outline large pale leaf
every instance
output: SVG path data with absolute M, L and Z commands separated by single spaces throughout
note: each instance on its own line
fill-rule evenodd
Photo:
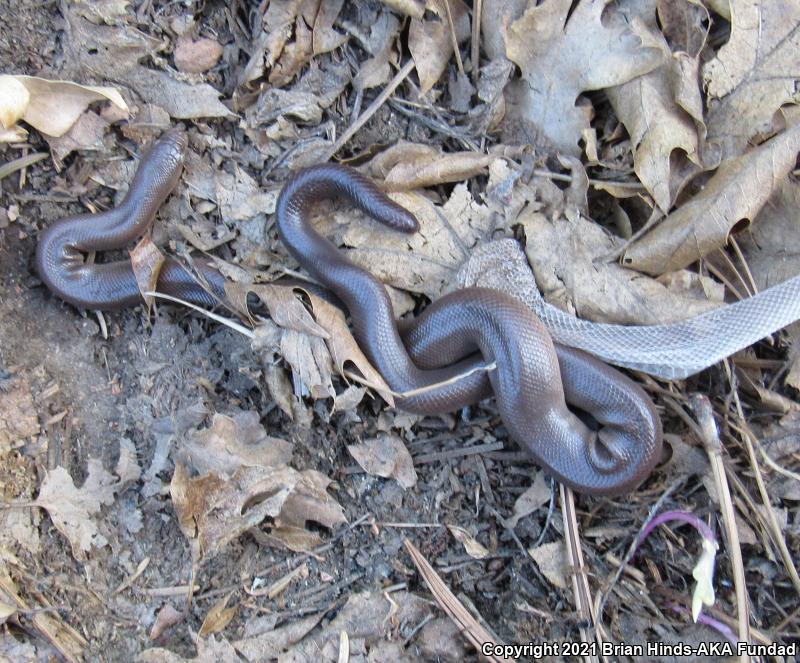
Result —
M 771 0 L 760 2 L 752 0 L 730 0 L 731 38 L 703 68 L 703 78 L 709 96 L 708 138 L 720 144 L 723 158 L 738 155 L 753 137 L 772 131 L 774 113 L 784 104 L 798 102 L 797 76 L 800 71 L 800 4 L 795 0 Z
M 664 213 L 669 211 L 677 191 L 689 175 L 698 171 L 700 139 L 697 125 L 702 123 L 702 117 L 698 112 L 693 118 L 691 105 L 688 110 L 680 105 L 684 98 L 699 99 L 700 93 L 697 77 L 698 53 L 680 52 L 674 57 L 664 36 L 658 31 L 655 0 L 646 2 L 628 2 L 625 6 L 626 14 L 645 44 L 664 53 L 663 63 L 656 69 L 621 85 L 608 88 L 607 94 L 616 113 L 630 134 L 634 155 L 635 172 Z M 699 32 L 704 30 L 699 22 L 683 27 Z M 696 39 L 701 45 L 705 40 L 704 33 L 701 39 Z
M 506 42 L 507 56 L 522 69 L 522 80 L 518 87 L 515 114 L 532 124 L 560 152 L 575 155 L 579 154 L 578 142 L 584 129 L 589 127 L 588 115 L 574 103 L 582 91 L 597 90 L 624 83 L 655 68 L 663 61 L 663 54 L 657 49 L 643 46 L 640 39 L 620 21 L 613 21 L 603 18 L 609 0 L 581 0 L 572 12 L 572 0 L 545 0 L 541 5 L 532 0 L 522 16 L 508 27 Z
M 637 270 L 657 274 L 680 269 L 726 244 L 731 229 L 741 220 L 753 220 L 761 208 L 794 167 L 800 146 L 800 124 L 744 155 L 730 159 L 723 163 L 701 192 L 686 202 L 625 252 L 624 263 Z

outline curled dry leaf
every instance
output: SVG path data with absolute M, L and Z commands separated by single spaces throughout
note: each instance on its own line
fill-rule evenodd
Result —
M 416 483 L 417 477 L 411 456 L 401 438 L 395 435 L 384 434 L 372 439 L 366 440 L 361 444 L 349 445 L 348 450 L 362 468 L 369 474 L 386 478 L 395 478 L 404 489 L 412 488 Z
M 157 291 L 157 283 L 160 271 L 165 259 L 161 251 L 153 242 L 149 235 L 145 235 L 131 251 L 130 256 L 132 266 L 139 290 L 148 308 L 152 306 L 154 297 L 145 293 Z
M 257 328 L 254 343 L 255 348 L 278 350 L 316 398 L 336 395 L 331 381 L 333 367 L 342 376 L 349 374 L 348 365 L 352 365 L 360 375 L 366 385 L 375 389 L 392 405 L 393 399 L 390 390 L 378 372 L 374 369 L 358 346 L 349 329 L 343 312 L 308 288 L 297 285 L 261 285 L 241 286 L 237 285 L 228 289 L 231 300 L 238 303 L 237 308 L 245 308 L 247 293 L 252 292 L 267 306 L 272 319 L 279 327 L 263 324 Z M 303 296 L 308 303 L 308 309 L 299 295 Z
M 97 101 L 109 101 L 122 110 L 128 111 L 127 105 L 117 89 L 110 87 L 84 86 L 67 81 L 49 80 L 32 76 L 0 75 L 0 123 L 8 130 L 19 120 L 23 120 L 41 132 L 50 136 L 59 137 L 67 132 L 91 103 Z
M 453 153 L 444 155 L 438 152 L 429 156 L 395 164 L 385 177 L 385 188 L 389 191 L 398 191 L 430 187 L 445 183 L 461 182 L 482 173 L 498 157 L 490 155 L 468 152 Z
M 773 138 L 754 150 L 723 162 L 701 192 L 683 204 L 625 252 L 624 263 L 632 268 L 653 274 L 658 274 L 683 268 L 726 244 L 729 234 L 736 224 L 743 220 L 752 221 L 772 194 L 782 183 L 794 167 L 800 147 L 800 124 Z
M 465 529 L 458 526 L 448 525 L 449 530 L 456 540 L 460 542 L 464 546 L 465 550 L 469 556 L 475 559 L 484 559 L 489 556 L 489 551 L 481 544 Z
M 774 0 L 770 2 L 754 2 L 750 0 L 730 0 L 731 33 L 729 41 L 719 49 L 715 57 L 704 65 L 702 73 L 709 100 L 708 127 L 708 139 L 721 145 L 723 159 L 739 155 L 754 136 L 770 134 L 774 130 L 773 119 L 776 111 L 784 104 L 797 103 L 799 99 L 794 75 L 800 68 L 800 5 L 794 0 Z
M 507 27 L 504 31 L 506 56 L 522 68 L 522 79 L 515 87 L 511 114 L 533 125 L 557 151 L 573 155 L 579 155 L 578 142 L 589 125 L 587 114 L 574 103 L 581 92 L 600 89 L 622 84 L 652 70 L 662 62 L 663 56 L 659 50 L 643 46 L 639 37 L 620 19 L 603 15 L 614 11 L 606 2 L 595 0 L 580 0 L 574 8 L 572 0 L 547 0 L 540 4 L 531 0 L 520 17 L 512 16 L 513 3 L 494 0 L 484 3 L 484 17 L 494 13 L 501 26 L 505 20 Z
M 175 609 L 170 603 L 166 603 L 158 612 L 148 637 L 152 641 L 156 640 L 169 629 L 173 626 L 179 623 L 185 618 L 185 614 Z

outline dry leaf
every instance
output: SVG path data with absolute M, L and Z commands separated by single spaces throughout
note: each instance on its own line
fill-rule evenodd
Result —
M 674 94 L 677 80 L 684 96 L 699 99 L 699 87 L 696 75 L 697 67 L 697 53 L 693 58 L 684 53 L 681 59 L 673 59 L 667 41 L 659 31 L 656 22 L 655 1 L 627 4 L 635 13 L 629 20 L 646 45 L 663 53 L 663 62 L 657 69 L 618 86 L 611 86 L 606 92 L 616 113 L 627 129 L 633 145 L 635 172 L 662 210 L 668 212 L 678 192 L 689 176 L 698 173 L 700 136 L 692 116 L 680 106 Z M 693 84 L 695 92 L 694 96 L 688 91 Z M 683 167 L 677 164 L 680 157 Z M 675 150 L 683 152 L 679 157 Z
M 758 288 L 763 290 L 800 274 L 800 219 L 797 214 L 800 204 L 800 184 L 792 178 L 785 178 L 746 231 L 736 236 L 750 272 Z M 786 330 L 790 346 L 789 357 L 790 367 L 784 380 L 785 384 L 800 390 L 800 336 L 798 325 L 794 324 Z
M 794 167 L 800 147 L 800 124 L 745 154 L 722 163 L 700 193 L 687 201 L 626 251 L 623 262 L 632 268 L 654 274 L 658 274 L 683 268 L 726 244 L 731 230 L 741 220 L 753 220 L 765 203 Z
M 445 183 L 461 182 L 482 173 L 498 157 L 469 152 L 442 154 L 437 152 L 426 157 L 396 163 L 386 175 L 384 184 L 387 191 L 398 191 L 429 187 Z
M 294 489 L 288 497 L 284 506 L 279 515 L 275 520 L 277 527 L 290 527 L 305 528 L 312 522 L 330 529 L 347 522 L 341 505 L 328 494 L 327 490 L 331 483 L 330 479 L 318 471 L 312 469 L 308 469 L 300 473 Z
M 92 111 L 85 111 L 66 133 L 59 137 L 45 137 L 50 147 L 53 159 L 59 165 L 67 155 L 76 150 L 87 151 L 92 150 L 99 151 L 104 149 L 103 137 L 109 125 L 108 121 Z
M 165 259 L 165 257 L 160 250 L 153 242 L 149 235 L 145 235 L 130 252 L 131 265 L 136 279 L 139 290 L 148 308 L 152 306 L 154 299 L 153 295 L 145 295 L 144 293 L 157 291 L 157 283 L 160 271 Z
M 321 0 L 314 22 L 312 39 L 313 49 L 313 54 L 316 55 L 329 52 L 343 45 L 347 40 L 347 35 L 340 33 L 333 29 L 334 24 L 344 4 L 344 0 Z
M 28 380 L 22 376 L 14 376 L 10 381 L 4 381 L 0 391 L 0 447 L 0 461 L 12 450 L 21 447 L 32 438 L 40 433 L 40 429 L 36 409 Z
M 112 79 L 130 87 L 148 103 L 163 107 L 173 118 L 190 119 L 201 117 L 225 117 L 231 115 L 231 111 L 219 101 L 220 93 L 207 83 L 193 84 L 179 80 L 170 73 L 147 68 L 139 63 L 146 57 L 158 57 L 157 51 L 164 46 L 161 41 L 127 25 L 121 27 L 101 25 L 95 25 L 71 11 L 66 11 L 65 15 L 69 23 L 64 46 L 67 56 L 84 71 L 103 79 Z
M 216 414 L 210 429 L 188 432 L 173 476 L 170 490 L 181 529 L 189 541 L 197 561 L 209 560 L 231 541 L 269 517 L 276 524 L 271 533 L 274 539 L 282 541 L 281 527 L 296 528 L 288 535 L 313 535 L 305 529 L 309 521 L 331 528 L 346 521 L 341 506 L 326 492 L 331 480 L 314 470 L 299 472 L 286 464 L 291 456 L 291 445 L 266 434 L 257 414 L 241 412 L 232 417 Z M 200 475 L 190 477 L 189 467 Z
M 88 464 L 88 474 L 82 488 L 76 488 L 71 476 L 63 467 L 58 467 L 47 474 L 41 485 L 35 504 L 47 511 L 56 528 L 69 540 L 74 558 L 83 561 L 92 547 L 102 547 L 108 542 L 100 532 L 93 517 L 100 513 L 102 505 L 108 505 L 112 503 L 117 482 L 111 474 L 105 471 L 98 459 L 90 458 Z
M 444 72 L 453 53 L 453 37 L 448 18 L 448 10 L 443 3 L 448 2 L 450 14 L 451 12 L 456 41 L 460 42 L 470 37 L 470 32 L 467 8 L 461 0 L 432 0 L 427 7 L 437 16 L 433 18 L 412 18 L 409 30 L 408 44 L 420 81 L 420 90 L 423 95 L 430 91 Z
M 293 445 L 285 440 L 269 436 L 261 423 L 258 413 L 254 411 L 242 411 L 231 416 L 215 413 L 210 428 L 189 430 L 182 441 L 181 450 L 194 470 L 200 474 L 212 472 L 223 474 L 231 474 L 241 467 L 269 467 L 286 465 L 291 461 Z
M 770 198 L 757 215 L 748 229 L 736 236 L 758 289 L 762 290 L 800 274 L 800 217 L 797 212 L 800 208 L 800 183 L 789 176 L 780 182 Z
M 275 468 L 242 467 L 231 476 L 224 477 L 210 473 L 192 479 L 183 463 L 176 463 L 170 489 L 172 500 L 182 531 L 189 541 L 196 561 L 204 561 L 213 557 L 230 542 L 249 529 L 258 525 L 267 517 L 276 518 L 299 479 L 299 472 L 287 466 Z
M 529 555 L 533 558 L 540 570 L 553 585 L 561 589 L 567 588 L 567 581 L 565 575 L 565 570 L 567 562 L 565 545 L 562 541 L 543 544 L 536 548 L 532 548 L 528 550 Z
M 772 0 L 768 2 L 755 2 L 751 0 L 730 0 L 731 35 L 729 41 L 719 49 L 715 58 L 706 63 L 702 73 L 709 100 L 708 127 L 708 139 L 721 145 L 723 158 L 738 156 L 753 137 L 773 132 L 773 115 L 783 105 L 799 101 L 794 75 L 800 68 L 800 5 L 794 0 Z
M 534 512 L 549 502 L 553 491 L 543 472 L 538 471 L 533 483 L 524 493 L 517 498 L 514 505 L 514 513 L 507 521 L 510 527 L 514 528 L 521 519 Z
M 0 123 L 7 129 L 21 119 L 43 133 L 56 137 L 61 136 L 67 132 L 91 103 L 97 101 L 109 101 L 124 111 L 128 111 L 127 105 L 116 88 L 108 87 L 85 86 L 67 81 L 50 80 L 29 76 L 0 75 Z
M 604 17 L 604 12 L 613 13 L 607 2 L 599 0 L 580 0 L 573 11 L 571 0 L 547 0 L 541 4 L 531 1 L 522 15 L 507 27 L 505 33 L 506 55 L 522 69 L 522 79 L 516 87 L 512 113 L 530 123 L 559 151 L 573 155 L 579 155 L 578 142 L 589 123 L 585 112 L 574 103 L 581 92 L 600 89 L 622 84 L 657 67 L 664 58 L 659 50 L 643 46 L 639 38 L 621 20 Z M 508 20 L 511 7 L 498 0 L 484 3 L 484 15 L 495 12 Z
M 393 403 L 390 390 L 380 375 L 370 364 L 359 347 L 347 326 L 344 314 L 340 309 L 312 292 L 297 285 L 257 285 L 230 289 L 230 298 L 241 306 L 248 292 L 255 294 L 266 304 L 272 318 L 282 329 L 266 324 L 257 327 L 253 343 L 257 350 L 277 348 L 315 398 L 322 398 L 336 395 L 331 381 L 333 367 L 341 375 L 345 375 L 346 365 L 352 364 L 368 385 L 377 390 L 388 402 Z M 298 294 L 304 294 L 310 306 L 309 312 Z
M 231 621 L 236 614 L 238 606 L 236 605 L 229 607 L 227 605 L 234 592 L 231 591 L 212 606 L 204 619 L 198 634 L 201 638 L 210 634 L 222 632 Z
M 447 202 L 441 208 L 419 194 L 393 194 L 392 198 L 415 215 L 420 225 L 420 231 L 409 235 L 390 231 L 376 222 L 359 218 L 353 210 L 339 211 L 326 215 L 317 226 L 322 233 L 348 248 L 346 254 L 350 260 L 374 274 L 379 279 L 395 287 L 437 298 L 450 282 L 461 264 L 468 258 L 471 248 L 494 229 L 495 220 L 492 216 L 489 207 L 476 201 L 464 184 L 458 184 Z
M 548 302 L 587 320 L 628 324 L 659 324 L 687 318 L 712 309 L 722 301 L 723 288 L 709 279 L 701 279 L 696 275 L 685 274 L 686 279 L 673 281 L 669 286 L 613 263 L 603 262 L 598 259 L 613 252 L 622 241 L 610 235 L 598 225 L 576 214 L 568 212 L 565 217 L 551 221 L 538 212 L 524 214 L 518 219 L 528 239 L 525 250 L 540 290 Z
M 484 559 L 489 555 L 489 551 L 481 544 L 465 529 L 458 526 L 448 525 L 447 527 L 456 540 L 460 542 L 464 546 L 465 550 L 469 556 L 475 559 Z
M 268 632 L 239 640 L 233 643 L 236 650 L 247 661 L 252 663 L 275 660 L 286 656 L 286 652 L 299 642 L 318 625 L 326 613 L 321 611 L 317 614 L 296 620 L 278 628 L 269 630 Z
M 386 478 L 395 478 L 404 489 L 412 488 L 416 483 L 417 477 L 411 456 L 401 438 L 395 435 L 388 435 L 384 434 L 373 439 L 365 440 L 362 444 L 348 445 L 348 450 L 362 468 L 369 474 Z
M 141 468 L 137 462 L 136 448 L 133 442 L 126 438 L 121 438 L 120 443 L 120 455 L 116 466 L 115 473 L 119 479 L 117 492 L 121 492 L 130 484 L 137 482 L 141 476 Z
M 180 71 L 192 73 L 202 73 L 214 67 L 222 56 L 223 48 L 218 42 L 212 39 L 204 38 L 194 40 L 183 35 L 177 41 L 174 53 L 175 65 Z

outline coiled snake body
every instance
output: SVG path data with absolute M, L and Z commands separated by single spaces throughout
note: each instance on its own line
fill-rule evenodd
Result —
M 298 172 L 285 184 L 277 203 L 277 224 L 282 241 L 304 268 L 343 301 L 350 314 L 357 341 L 394 392 L 422 391 L 396 400 L 402 409 L 425 414 L 453 411 L 494 393 L 507 432 L 553 476 L 580 492 L 612 496 L 632 490 L 647 477 L 661 454 L 661 425 L 653 404 L 640 387 L 618 371 L 582 352 L 554 344 L 540 320 L 525 306 L 502 291 L 479 288 L 465 288 L 438 299 L 400 333 L 384 285 L 370 273 L 352 264 L 336 247 L 314 230 L 309 220 L 310 207 L 323 199 L 343 197 L 377 220 L 398 231 L 415 232 L 418 221 L 353 169 L 338 165 L 321 165 Z M 156 142 L 142 160 L 123 204 L 105 213 L 65 218 L 42 233 L 37 250 L 36 264 L 43 281 L 55 294 L 80 307 L 107 309 L 136 305 L 142 298 L 129 260 L 87 266 L 81 252 L 120 248 L 142 234 L 151 224 L 157 210 L 179 179 L 186 142 L 186 135 L 173 129 Z M 204 261 L 198 265 L 214 294 L 209 294 L 177 261 L 167 260 L 158 278 L 158 290 L 201 304 L 213 304 L 224 291 L 223 278 Z M 592 415 L 600 427 L 592 430 L 567 407 L 567 403 Z M 464 378 L 452 379 L 493 362 L 496 369 L 474 371 Z

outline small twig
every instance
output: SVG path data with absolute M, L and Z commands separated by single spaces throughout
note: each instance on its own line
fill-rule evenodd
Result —
M 380 94 L 354 122 L 347 129 L 327 152 L 322 156 L 321 161 L 327 161 L 335 155 L 352 137 L 379 109 L 386 102 L 396 89 L 406 78 L 410 74 L 414 67 L 414 59 L 410 59 L 397 73 Z
M 749 266 L 736 240 L 732 234 L 727 238 L 734 250 L 746 274 L 750 284 L 749 288 L 752 293 L 758 293 L 758 288 Z M 742 279 L 743 283 L 744 279 Z
M 597 623 L 580 542 L 580 535 L 574 500 L 574 495 L 571 489 L 560 483 L 561 506 L 566 546 L 577 611 L 580 618 L 579 629 L 582 641 L 588 644 L 596 639 L 602 647 L 601 637 L 596 627 Z M 584 655 L 584 661 L 597 661 L 598 657 L 594 655 Z M 596 634 L 592 637 L 591 631 Z
M 598 188 L 610 186 L 638 191 L 642 191 L 646 189 L 641 183 L 633 182 L 620 182 L 616 181 L 592 179 L 587 180 L 590 185 Z M 575 179 L 573 175 L 557 173 L 544 169 L 533 169 L 532 174 L 537 176 L 549 178 L 549 179 L 571 183 Z
M 420 455 L 413 458 L 414 465 L 418 465 L 427 463 L 447 460 L 459 457 L 462 457 L 479 453 L 483 453 L 500 450 L 504 448 L 504 444 L 500 441 L 495 443 L 488 443 L 433 453 Z
M 473 4 L 472 19 L 471 52 L 471 63 L 474 82 L 477 88 L 479 77 L 480 45 L 480 39 L 482 16 L 482 0 L 474 0 Z
M 458 69 L 461 74 L 464 75 L 464 68 L 460 52 L 450 5 L 450 0 L 443 0 L 446 11 L 450 37 L 455 56 Z
M 184 300 L 166 294 L 153 291 L 147 291 L 142 294 L 181 304 L 198 312 L 209 318 L 229 327 L 250 338 L 256 337 L 254 331 L 232 320 Z
M 35 152 L 18 158 L 0 165 L 0 180 L 18 171 L 28 167 L 44 159 L 49 155 L 45 152 Z
M 456 597 L 434 569 L 412 542 L 406 539 L 403 544 L 410 555 L 420 574 L 442 609 L 446 612 L 477 651 L 482 653 L 484 643 L 491 643 L 501 649 L 506 644 L 491 635 L 487 629 L 482 626 Z M 486 659 L 495 663 L 502 661 L 510 661 L 510 659 L 490 653 L 484 655 Z
M 796 591 L 800 594 L 800 578 L 774 511 L 771 505 L 769 496 L 755 452 L 753 442 L 750 433 L 745 427 L 742 437 L 745 443 L 751 467 L 753 470 L 763 507 L 761 514 L 765 511 L 771 537 L 778 549 L 783 562 Z M 744 416 L 737 390 L 734 386 L 733 391 L 734 401 L 739 419 L 744 423 Z M 726 360 L 728 376 L 732 383 L 735 379 Z
M 693 394 L 690 399 L 690 404 L 700 425 L 701 437 L 710 461 L 717 490 L 732 567 L 732 572 L 737 600 L 738 632 L 739 641 L 750 643 L 749 620 L 749 608 L 741 549 L 735 517 L 734 509 L 722 459 L 722 446 L 713 416 L 711 404 L 708 398 L 702 394 Z M 743 652 L 738 659 L 743 663 L 750 660 L 750 656 Z

